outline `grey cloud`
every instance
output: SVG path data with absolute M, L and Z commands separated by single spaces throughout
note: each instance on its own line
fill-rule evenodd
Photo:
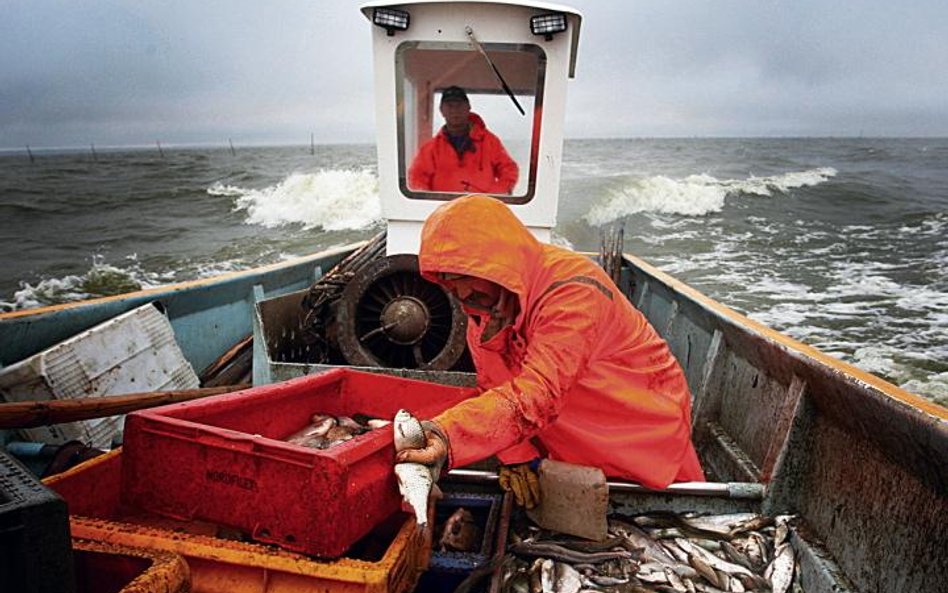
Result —
M 15 0 L 6 3 L 0 26 L 0 147 L 101 143 L 214 142 L 230 137 L 248 142 L 307 141 L 311 131 L 319 141 L 373 141 L 372 70 L 369 25 L 357 8 L 361 2 L 209 0 L 204 2 Z M 734 135 L 948 135 L 948 8 L 939 0 L 918 0 L 906 6 L 880 0 L 844 3 L 737 0 L 732 2 L 583 0 L 571 3 L 585 14 L 577 76 L 569 85 L 567 136 Z

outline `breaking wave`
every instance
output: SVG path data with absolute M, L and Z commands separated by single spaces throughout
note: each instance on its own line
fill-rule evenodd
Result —
M 125 268 L 104 263 L 102 256 L 94 256 L 92 266 L 82 275 L 67 275 L 63 277 L 43 279 L 34 285 L 27 282 L 21 282 L 21 289 L 14 292 L 12 301 L 0 301 L 0 311 L 13 311 L 113 295 L 155 287 L 162 283 L 159 277 L 145 274 L 134 256 L 128 257 L 129 261 Z
M 767 197 L 779 193 L 786 193 L 792 189 L 821 184 L 838 173 L 834 168 L 824 167 L 810 170 L 763 177 L 751 176 L 745 179 L 721 180 L 706 174 L 691 175 L 682 179 L 675 179 L 660 175 L 634 180 L 611 192 L 605 200 L 593 206 L 583 218 L 591 225 L 600 226 L 638 212 L 649 212 L 695 216 L 700 216 L 722 210 L 726 198 L 730 195 L 744 194 Z
M 382 220 L 377 176 L 372 171 L 324 170 L 312 174 L 294 173 L 275 185 L 259 189 L 249 189 L 216 183 L 207 189 L 207 194 L 235 198 L 234 209 L 247 211 L 246 223 L 272 228 L 293 224 L 301 224 L 305 228 L 319 228 L 329 231 L 354 230 L 368 228 Z

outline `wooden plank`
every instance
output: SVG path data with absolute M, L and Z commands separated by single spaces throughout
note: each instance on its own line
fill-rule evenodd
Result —
M 248 388 L 247 383 L 238 385 L 171 391 L 159 391 L 119 395 L 39 401 L 23 401 L 0 403 L 0 428 L 28 428 L 123 414 L 140 409 L 212 396 Z
M 797 412 L 802 395 L 806 389 L 807 385 L 799 376 L 794 375 L 783 402 L 778 411 L 777 422 L 771 438 L 770 445 L 761 467 L 761 479 L 765 482 L 769 482 L 778 460 L 782 455 L 787 442 L 790 429 Z
M 693 408 L 693 426 L 697 427 L 709 420 L 720 400 L 720 393 L 709 391 L 709 385 L 713 378 L 719 357 L 723 336 L 721 331 L 715 329 L 705 358 L 702 379 L 697 389 L 693 390 L 694 399 Z
M 704 451 L 705 455 L 703 459 L 708 463 L 717 480 L 732 481 L 757 482 L 760 480 L 760 470 L 741 448 L 718 423 L 708 421 L 705 425 L 709 438 L 705 443 Z

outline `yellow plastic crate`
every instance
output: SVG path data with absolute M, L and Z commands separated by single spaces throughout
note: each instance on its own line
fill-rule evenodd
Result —
M 77 593 L 188 593 L 191 589 L 189 568 L 182 556 L 171 552 L 110 544 L 74 538 L 72 543 L 75 569 Z
M 182 522 L 147 514 L 122 503 L 120 490 L 122 465 L 121 448 L 44 481 L 47 485 L 66 499 L 70 510 L 70 524 L 73 537 L 114 544 L 174 552 L 184 557 L 191 571 L 192 590 L 197 593 L 291 593 L 308 591 L 385 593 L 398 593 L 412 591 L 421 572 L 427 568 L 430 552 L 430 530 L 419 530 L 412 516 L 399 513 L 357 544 L 346 557 L 326 562 L 270 546 L 222 538 L 218 526 L 198 521 Z

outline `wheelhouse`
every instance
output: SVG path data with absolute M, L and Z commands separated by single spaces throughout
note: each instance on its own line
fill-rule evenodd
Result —
M 465 193 L 489 193 L 474 187 L 462 192 L 431 191 L 414 185 L 407 172 L 422 145 L 438 132 L 443 124 L 439 106 L 443 90 L 456 85 L 467 93 L 472 111 L 481 117 L 490 131 L 499 137 L 520 171 L 511 193 L 490 194 L 506 202 L 540 240 L 549 241 L 556 218 L 563 136 L 567 79 L 574 76 L 581 15 L 569 7 L 539 2 L 463 1 L 449 2 L 370 2 L 360 8 L 373 25 L 376 115 L 380 192 L 383 214 L 387 220 L 387 254 L 417 253 L 422 222 L 438 205 Z

